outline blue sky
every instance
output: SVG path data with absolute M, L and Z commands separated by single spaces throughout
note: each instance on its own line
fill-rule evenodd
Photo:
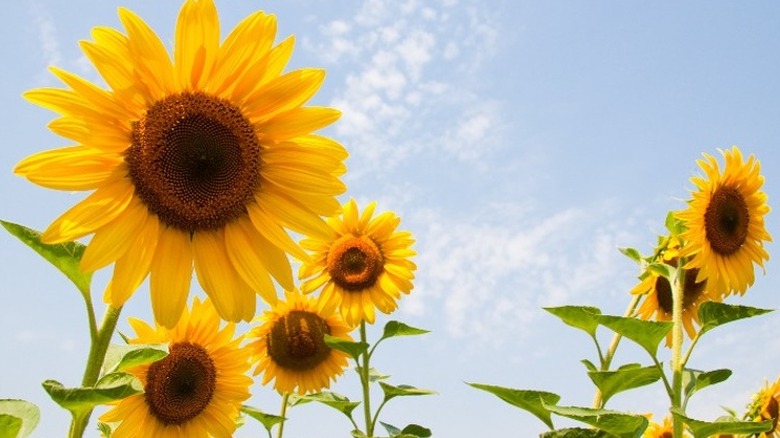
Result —
M 458 0 L 233 1 L 217 1 L 224 33 L 250 12 L 259 8 L 278 15 L 278 40 L 295 33 L 297 44 L 289 68 L 323 66 L 328 79 L 311 104 L 335 106 L 343 111 L 342 119 L 324 131 L 349 149 L 348 193 L 362 204 L 377 199 L 380 209 L 396 211 L 416 237 L 419 269 L 414 291 L 391 317 L 433 331 L 427 336 L 388 342 L 376 359 L 376 366 L 400 382 L 433 389 L 440 395 L 391 402 L 383 419 L 393 424 L 421 423 L 440 437 L 533 436 L 545 429 L 537 419 L 467 385 L 463 381 L 558 392 L 566 405 L 590 405 L 592 390 L 579 359 L 595 359 L 589 340 L 539 309 L 549 305 L 590 304 L 617 315 L 623 312 L 638 269 L 616 251 L 622 245 L 649 251 L 669 209 L 683 209 L 700 154 L 735 145 L 760 159 L 771 206 L 780 197 L 780 3 L 769 1 L 750 2 L 498 1 Z M 147 20 L 169 46 L 180 2 L 69 0 L 8 1 L 0 18 L 0 53 L 5 61 L 0 73 L 0 128 L 4 143 L 0 157 L 0 217 L 41 229 L 84 195 L 45 190 L 12 175 L 11 168 L 27 154 L 67 144 L 44 127 L 55 115 L 20 98 L 25 89 L 59 85 L 45 68 L 53 64 L 98 82 L 99 78 L 76 46 L 97 25 L 119 26 L 115 7 L 125 5 Z M 9 235 L 0 234 L 0 331 L 0 398 L 24 398 L 42 406 L 43 418 L 36 437 L 62 436 L 70 418 L 47 398 L 39 383 L 51 377 L 71 386 L 79 382 L 88 346 L 83 304 L 62 276 Z M 733 368 L 735 376 L 692 402 L 688 414 L 708 420 L 720 414 L 720 404 L 741 410 L 753 391 L 779 374 L 780 342 L 775 335 L 780 313 L 738 323 L 705 337 L 690 362 L 694 368 Z M 322 405 L 294 408 L 285 436 L 299 438 L 347 435 L 349 423 Z M 780 308 L 780 274 L 775 254 L 746 296 L 729 302 L 771 308 Z M 663 388 L 658 383 L 634 395 L 616 396 L 609 407 L 664 415 Z M 148 293 L 144 286 L 125 307 L 124 315 L 150 319 Z M 256 385 L 251 404 L 272 412 L 278 410 L 278 396 Z M 358 399 L 355 376 L 349 374 L 332 389 Z M 647 360 L 626 343 L 615 364 Z M 768 232 L 779 238 L 776 212 L 766 217 Z M 98 300 L 106 277 L 98 274 L 93 287 Z M 239 431 L 236 436 L 260 436 L 253 425 Z M 119 330 L 129 331 L 123 317 Z

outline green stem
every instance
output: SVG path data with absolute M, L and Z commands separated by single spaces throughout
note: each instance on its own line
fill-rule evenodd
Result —
M 367 351 L 362 354 L 362 364 L 359 364 L 363 396 L 363 404 L 366 429 L 366 436 L 369 438 L 373 438 L 373 424 L 370 405 L 369 376 L 370 353 Z M 361 321 L 360 328 L 361 343 L 367 343 L 366 326 L 365 321 Z
M 673 276 L 670 280 L 673 298 L 673 306 L 672 351 L 672 369 L 673 373 L 672 396 L 672 408 L 682 409 L 682 384 L 684 361 L 682 355 L 683 333 L 683 288 L 682 281 L 684 277 L 682 274 L 682 263 L 678 262 L 678 267 L 673 272 Z M 677 416 L 673 416 L 673 438 L 682 438 L 684 426 Z
M 601 364 L 601 371 L 608 371 L 619 344 L 622 337 L 619 333 L 615 333 Z M 629 317 L 633 315 L 640 301 L 642 296 L 637 294 L 638 295 L 634 295 L 625 312 L 623 317 Z M 594 397 L 593 404 L 593 408 L 598 409 L 603 407 L 602 392 L 597 388 Z M 598 343 L 594 336 L 594 341 L 595 339 L 598 349 Z M 600 351 L 599 354 L 601 356 Z
M 92 340 L 90 350 L 81 385 L 83 387 L 93 387 L 97 381 L 100 375 L 100 371 L 103 365 L 108 347 L 115 330 L 117 322 L 121 312 L 121 307 L 116 308 L 108 306 L 101 325 Z M 69 433 L 69 438 L 80 438 L 82 437 L 90 418 L 92 410 L 91 409 L 80 415 L 74 415 L 72 421 Z
M 283 436 L 284 425 L 286 421 L 286 414 L 288 405 L 289 397 L 290 393 L 285 393 L 282 398 L 282 405 L 280 411 L 280 417 L 285 418 L 279 425 L 277 436 L 277 438 L 282 438 Z

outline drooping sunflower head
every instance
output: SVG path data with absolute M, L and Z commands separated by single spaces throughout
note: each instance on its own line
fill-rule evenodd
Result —
M 320 391 L 325 388 L 341 374 L 347 365 L 347 355 L 343 352 L 331 349 L 324 341 L 325 334 L 351 341 L 350 330 L 337 313 L 319 311 L 314 300 L 303 296 L 297 289 L 286 293 L 286 301 L 280 301 L 260 317 L 259 324 L 249 332 L 248 336 L 258 339 L 248 345 L 256 364 L 255 375 L 263 373 L 262 384 L 266 384 L 274 379 L 274 388 L 281 393 L 296 393 L 303 394 Z
M 333 231 L 328 238 L 310 237 L 302 241 L 301 245 L 312 252 L 311 259 L 303 263 L 299 272 L 299 279 L 306 279 L 301 288 L 304 293 L 310 293 L 322 287 L 318 302 L 321 309 L 339 309 L 342 316 L 349 325 L 356 325 L 363 321 L 374 323 L 376 309 L 388 314 L 394 310 L 402 293 L 407 294 L 411 291 L 416 265 L 409 259 L 416 254 L 410 247 L 415 242 L 409 231 L 395 231 L 401 219 L 391 212 L 386 212 L 372 218 L 377 203 L 370 203 L 361 214 L 355 201 L 351 199 L 343 206 L 343 215 L 327 220 Z
M 778 428 L 778 419 L 780 416 L 780 378 L 772 383 L 766 382 L 765 386 L 754 395 L 752 403 L 749 405 L 748 410 L 745 416 L 748 420 L 757 421 L 772 421 L 772 428 L 770 431 L 761 433 L 758 438 L 780 438 L 780 428 Z
M 179 322 L 171 330 L 160 326 L 153 327 L 139 320 L 131 319 L 131 324 L 137 335 L 130 343 L 163 343 L 168 345 L 169 353 L 166 357 L 156 362 L 136 367 L 129 370 L 138 377 L 144 388 L 144 393 L 125 398 L 100 417 L 103 422 L 120 422 L 112 436 L 120 437 L 171 437 L 188 436 L 205 438 L 213 436 L 232 436 L 242 402 L 250 397 L 248 389 L 253 380 L 245 374 L 250 368 L 249 351 L 241 347 L 242 337 L 234 338 L 235 326 L 229 323 L 220 330 L 220 318 L 210 301 L 202 301 L 195 297 L 191 313 L 185 309 Z
M 221 43 L 219 19 L 213 0 L 187 0 L 181 9 L 176 26 L 172 58 L 160 38 L 143 20 L 127 9 L 118 10 L 124 32 L 101 26 L 92 31 L 93 41 L 81 41 L 81 48 L 108 85 L 106 90 L 61 69 L 51 70 L 67 87 L 36 89 L 24 94 L 28 100 L 61 114 L 49 127 L 77 145 L 34 154 L 18 164 L 14 171 L 45 188 L 94 192 L 54 221 L 41 236 L 45 242 L 58 243 L 93 235 L 80 265 L 87 273 L 114 264 L 114 272 L 105 298 L 116 307 L 123 304 L 149 273 L 155 318 L 169 328 L 175 324 L 185 305 L 193 270 L 222 317 L 230 321 L 249 320 L 255 315 L 255 291 L 271 304 L 277 299 L 273 278 L 286 289 L 294 287 L 287 252 L 304 261 L 309 256 L 288 236 L 287 229 L 306 235 L 328 235 L 330 230 L 321 216 L 331 216 L 341 208 L 335 197 L 344 192 L 345 149 L 334 141 L 312 133 L 338 119 L 339 112 L 330 108 L 304 106 L 324 81 L 324 70 L 308 68 L 282 73 L 293 51 L 292 37 L 275 46 L 276 17 L 259 11 L 243 19 Z
M 685 210 L 678 213 L 676 217 L 683 221 L 686 229 L 681 235 L 686 244 L 681 256 L 690 259 L 686 267 L 699 269 L 699 279 L 707 278 L 713 292 L 725 296 L 735 291 L 743 294 L 754 281 L 754 263 L 762 267 L 769 256 L 763 243 L 772 240 L 765 227 L 764 217 L 770 210 L 765 193 L 761 191 L 764 179 L 760 172 L 760 164 L 751 154 L 745 162 L 739 149 L 735 145 L 731 150 L 721 151 L 725 159 L 725 169 L 721 172 L 717 161 L 712 155 L 704 154 L 705 159 L 697 162 L 706 175 L 693 177 L 691 181 L 697 189 Z

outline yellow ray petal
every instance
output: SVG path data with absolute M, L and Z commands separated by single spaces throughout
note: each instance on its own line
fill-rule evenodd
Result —
M 79 191 L 84 190 L 93 190 L 102 185 L 123 162 L 122 157 L 114 153 L 106 152 L 83 146 L 68 147 L 45 151 L 29 156 L 18 163 L 14 169 L 14 173 L 44 187 L 61 190 Z
M 174 57 L 179 87 L 185 90 L 200 90 L 212 71 L 219 47 L 220 29 L 217 9 L 212 0 L 186 1 L 179 13 L 176 27 L 174 47 Z
M 128 9 L 119 8 L 119 17 L 127 32 L 129 53 L 132 58 L 137 82 L 141 79 L 148 85 L 150 97 L 155 101 L 176 91 L 173 81 L 173 68 L 168 54 L 162 42 L 152 29 L 138 16 Z
M 160 223 L 155 215 L 147 215 L 144 226 L 133 241 L 132 248 L 117 260 L 115 264 L 110 288 L 109 303 L 115 306 L 122 306 L 144 280 L 150 271 L 152 262 L 160 236 Z
M 273 78 L 278 77 L 291 57 L 294 45 L 294 37 L 291 36 L 274 47 L 270 51 L 265 57 L 257 59 L 249 65 L 245 73 L 238 81 L 231 94 L 231 100 L 241 102 L 257 88 L 263 85 Z
M 152 305 L 156 321 L 165 327 L 170 328 L 174 327 L 184 309 L 190 288 L 193 259 L 192 249 L 189 234 L 172 228 L 168 228 L 161 231 L 155 252 L 151 262 L 150 288 Z
M 265 266 L 263 252 L 267 249 L 263 246 L 263 242 L 258 239 L 259 235 L 255 230 L 248 218 L 243 218 L 225 226 L 225 239 L 227 252 L 232 264 L 246 282 L 267 302 L 271 305 L 276 304 L 278 297 L 274 286 L 270 279 L 269 273 Z M 264 242 L 269 246 L 269 242 Z
M 254 226 L 261 235 L 274 245 L 302 261 L 309 261 L 309 255 L 293 241 L 285 231 L 271 219 L 267 217 L 266 213 L 255 203 L 249 203 L 247 208 L 250 218 Z
M 333 196 L 346 192 L 346 185 L 338 178 L 325 172 L 319 171 L 304 170 L 300 168 L 277 165 L 275 166 L 268 166 L 261 171 L 264 178 L 272 182 L 276 185 L 297 193 L 324 195 L 329 196 Z
M 139 200 L 134 199 L 117 218 L 95 231 L 95 234 L 89 243 L 80 262 L 81 269 L 85 272 L 92 272 L 105 266 L 115 261 L 125 253 L 131 246 L 135 238 L 142 230 L 148 215 L 148 210 Z
M 325 77 L 325 69 L 308 68 L 293 71 L 271 80 L 264 86 L 257 89 L 248 97 L 244 112 L 252 123 L 261 123 L 279 114 L 301 106 L 313 96 L 321 86 Z
M 265 190 L 261 188 L 256 198 L 263 200 L 260 208 L 273 218 L 282 223 L 288 228 L 301 234 L 322 239 L 329 240 L 334 237 L 334 232 L 325 221 L 292 198 L 275 190 Z
M 336 121 L 341 115 L 340 111 L 327 107 L 299 107 L 281 114 L 269 120 L 257 125 L 258 135 L 263 139 L 280 141 L 311 133 L 319 129 L 329 125 Z
M 65 84 L 95 107 L 97 111 L 103 113 L 106 123 L 116 123 L 122 120 L 135 120 L 139 115 L 132 111 L 132 107 L 122 104 L 108 92 L 83 79 L 73 74 L 52 66 L 48 69 Z

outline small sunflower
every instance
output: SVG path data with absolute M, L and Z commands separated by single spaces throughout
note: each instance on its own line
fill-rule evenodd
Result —
M 703 154 L 706 159 L 697 161 L 706 176 L 694 176 L 691 181 L 698 189 L 688 203 L 688 209 L 677 213 L 677 218 L 684 222 L 686 229 L 680 236 L 687 243 L 680 256 L 690 259 L 685 268 L 698 269 L 699 280 L 707 278 L 712 292 L 725 296 L 735 291 L 743 294 L 754 281 L 753 262 L 761 267 L 770 256 L 764 247 L 764 241 L 771 241 L 771 237 L 765 228 L 764 217 L 770 210 L 765 193 L 760 190 L 765 180 L 760 173 L 760 164 L 751 154 L 745 162 L 740 151 L 735 145 L 731 150 L 721 151 L 725 159 L 725 167 L 722 174 L 717 160 L 709 154 Z
M 348 364 L 346 353 L 331 349 L 324 341 L 324 334 L 348 340 L 353 340 L 349 334 L 351 330 L 343 321 L 339 315 L 333 312 L 325 313 L 318 310 L 314 301 L 303 295 L 297 290 L 286 292 L 286 301 L 280 301 L 260 317 L 260 324 L 249 332 L 247 336 L 259 338 L 247 346 L 257 364 L 254 375 L 263 373 L 262 384 L 264 385 L 275 379 L 274 388 L 281 393 L 293 393 L 303 394 L 320 391 L 330 386 L 331 381 L 343 374 L 343 370 Z
M 20 161 L 14 172 L 44 187 L 69 191 L 94 191 L 58 218 L 43 232 L 42 241 L 54 244 L 93 235 L 80 264 L 83 271 L 91 272 L 114 263 L 114 270 L 105 299 L 116 307 L 122 305 L 150 273 L 151 300 L 156 319 L 167 327 L 173 327 L 187 302 L 193 267 L 200 283 L 223 318 L 230 321 L 249 320 L 255 315 L 255 291 L 271 304 L 278 298 L 271 277 L 286 289 L 294 287 L 287 252 L 302 260 L 308 256 L 285 231 L 326 236 L 331 232 L 321 216 L 331 216 L 341 209 L 336 197 L 346 190 L 339 177 L 345 172 L 346 151 L 339 143 L 312 133 L 334 122 L 341 113 L 329 107 L 303 107 L 323 83 L 325 71 L 308 67 L 282 74 L 293 48 L 292 36 L 275 46 L 276 18 L 259 10 L 242 20 L 220 45 L 219 19 L 213 0 L 187 0 L 178 14 L 172 60 L 162 41 L 142 19 L 128 9 L 118 9 L 126 34 L 106 26 L 93 29 L 93 41 L 81 41 L 81 48 L 110 88 L 104 89 L 59 68 L 50 69 L 68 88 L 31 89 L 24 98 L 62 115 L 48 125 L 52 131 L 75 142 L 73 146 L 41 152 Z
M 407 294 L 411 291 L 416 265 L 409 259 L 417 253 L 410 248 L 414 241 L 409 231 L 395 231 L 401 219 L 392 212 L 385 212 L 372 219 L 376 204 L 371 202 L 360 215 L 356 201 L 352 199 L 344 205 L 342 217 L 333 217 L 327 220 L 333 231 L 329 239 L 311 237 L 301 241 L 302 247 L 313 252 L 311 259 L 302 264 L 299 273 L 299 279 L 307 279 L 300 289 L 305 293 L 310 293 L 323 286 L 318 303 L 320 309 L 334 309 L 338 307 L 343 318 L 349 325 L 356 325 L 364 320 L 372 324 L 375 319 L 375 308 L 387 314 L 395 310 L 401 293 Z
M 771 384 L 767 382 L 764 387 L 755 395 L 746 415 L 747 419 L 755 421 L 764 421 L 771 420 L 772 424 L 772 428 L 770 431 L 761 433 L 757 438 L 780 438 L 780 428 L 778 428 L 778 418 L 780 415 L 780 378 Z
M 670 417 L 666 417 L 662 424 L 650 422 L 647 428 L 643 433 L 642 438 L 673 438 L 673 425 Z
M 154 328 L 139 320 L 131 318 L 130 323 L 137 336 L 129 343 L 163 343 L 169 346 L 169 355 L 159 361 L 136 367 L 130 371 L 139 378 L 144 388 L 144 393 L 126 397 L 99 418 L 104 422 L 121 422 L 111 436 L 116 438 L 135 437 L 191 437 L 232 436 L 242 402 L 250 397 L 249 388 L 253 380 L 245 374 L 250 368 L 249 351 L 241 347 L 242 336 L 234 339 L 235 325 L 231 323 L 220 329 L 220 318 L 213 306 L 208 300 L 201 302 L 196 296 L 191 313 L 185 308 L 179 321 L 171 330 L 158 325 Z

